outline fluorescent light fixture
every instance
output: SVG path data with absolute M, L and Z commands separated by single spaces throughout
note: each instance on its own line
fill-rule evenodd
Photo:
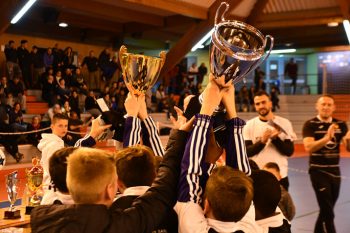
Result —
M 12 18 L 11 23 L 12 24 L 14 24 L 18 22 L 21 18 L 30 8 L 37 0 L 29 0 L 16 15 Z
M 59 27 L 64 27 L 62 28 L 68 27 L 68 24 L 64 22 L 60 22 L 62 23 L 59 23 Z
M 196 45 L 193 47 L 192 47 L 191 51 L 193 52 L 197 50 L 199 48 L 204 48 L 204 47 L 203 43 L 209 39 L 214 31 L 214 28 L 212 28 L 202 39 L 198 41 Z
M 344 28 L 348 39 L 350 45 L 350 25 L 349 20 L 344 20 L 343 23 Z
M 273 50 L 272 49 L 271 54 L 275 54 L 288 53 L 292 53 L 296 52 L 296 49 L 282 49 L 280 50 Z

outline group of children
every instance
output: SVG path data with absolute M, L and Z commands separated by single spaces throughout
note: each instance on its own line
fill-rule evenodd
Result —
M 68 120 L 58 114 L 53 117 L 52 126 L 52 134 L 44 135 L 38 147 L 42 152 L 42 163 L 44 170 L 44 195 L 41 206 L 36 207 L 31 213 L 31 224 L 32 232 L 184 232 L 235 232 L 239 233 L 270 232 L 290 232 L 290 221 L 294 214 L 287 216 L 288 208 L 281 211 L 281 187 L 276 177 L 270 171 L 278 171 L 278 166 L 266 165 L 266 171 L 251 169 L 246 150 L 242 132 L 245 121 L 237 117 L 234 101 L 235 96 L 234 85 L 223 83 L 223 77 L 215 78 L 210 74 L 210 81 L 203 93 L 200 112 L 190 119 L 186 119 L 181 110 L 176 108 L 178 115 L 165 150 L 161 144 L 155 123 L 148 114 L 144 96 L 137 97 L 129 94 L 125 102 L 127 114 L 123 142 L 125 148 L 114 153 L 88 147 L 94 146 L 97 135 L 110 126 L 101 126 L 97 120 L 93 120 L 90 133 L 78 141 L 75 148 L 65 148 L 62 139 L 67 131 Z M 222 144 L 225 155 L 225 166 L 217 166 L 216 162 L 221 154 L 212 149 L 216 146 L 213 128 L 217 108 L 221 103 L 226 110 L 225 132 L 226 136 Z

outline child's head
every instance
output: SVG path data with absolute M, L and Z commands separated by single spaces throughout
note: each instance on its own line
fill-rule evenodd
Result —
M 215 169 L 207 181 L 205 192 L 205 211 L 208 217 L 210 217 L 210 215 L 217 220 L 225 222 L 237 222 L 242 219 L 249 209 L 253 199 L 253 185 L 251 179 L 242 172 L 227 166 L 223 166 Z
M 135 145 L 121 150 L 116 153 L 116 165 L 118 177 L 118 186 L 121 192 L 123 192 L 125 188 L 137 186 L 150 186 L 152 183 L 156 175 L 155 168 L 155 158 L 153 151 L 149 148 L 145 146 L 141 145 Z
M 70 154 L 74 152 L 77 148 L 75 147 L 66 147 L 56 151 L 50 158 L 49 163 L 49 172 L 51 177 L 52 183 L 53 183 L 55 188 L 62 193 L 68 194 L 69 193 L 66 182 L 67 172 L 67 159 Z
M 265 164 L 263 168 L 263 170 L 265 170 L 273 174 L 277 179 L 279 181 L 281 180 L 280 169 L 277 163 L 272 162 L 268 162 L 270 163 Z
M 67 187 L 75 203 L 80 204 L 103 204 L 107 206 L 111 205 L 114 199 L 117 189 L 116 161 L 114 155 L 108 152 L 102 150 L 90 148 L 79 148 L 68 157 L 67 174 Z
M 52 119 L 51 126 L 52 133 L 62 138 L 63 137 L 66 135 L 68 128 L 68 117 L 65 115 L 61 113 L 55 113 Z
M 253 179 L 254 191 L 254 201 L 256 217 L 256 220 L 264 219 L 273 216 L 281 198 L 281 192 L 280 185 L 277 179 L 270 172 L 262 170 L 258 170 L 252 172 L 251 178 Z

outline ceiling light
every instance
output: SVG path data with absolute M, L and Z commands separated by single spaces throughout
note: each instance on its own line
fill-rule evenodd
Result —
M 329 27 L 336 27 L 340 24 L 337 22 L 330 22 L 326 25 Z
M 350 45 L 350 25 L 349 20 L 344 20 L 343 23 L 344 28 L 348 39 Z
M 282 49 L 280 50 L 273 50 L 272 49 L 271 54 L 275 54 L 288 53 L 292 53 L 296 52 L 296 49 Z
M 62 23 L 59 23 L 59 26 L 64 28 L 69 26 L 68 25 L 68 24 L 64 22 L 60 22 Z
M 199 48 L 204 48 L 204 47 L 203 43 L 210 38 L 213 32 L 214 32 L 214 28 L 212 28 L 204 37 L 197 42 L 195 46 L 192 47 L 191 51 L 193 52 L 197 50 Z
M 12 18 L 11 23 L 12 24 L 14 24 L 18 22 L 21 18 L 30 8 L 37 0 L 29 0 L 16 15 Z

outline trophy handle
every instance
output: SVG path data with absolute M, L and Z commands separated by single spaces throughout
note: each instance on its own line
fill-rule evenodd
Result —
M 159 55 L 161 59 L 162 60 L 160 70 L 162 68 L 165 62 L 166 58 L 166 51 L 161 51 L 159 54 Z
M 274 38 L 270 35 L 266 35 L 265 38 L 263 46 L 263 48 L 266 48 L 267 40 L 269 37 L 270 41 L 270 46 L 269 50 L 265 54 L 263 58 L 264 59 L 258 59 L 256 63 L 247 71 L 245 75 L 249 73 L 253 70 L 254 70 L 268 58 L 273 48 L 274 44 Z M 234 80 L 235 82 L 236 83 L 242 79 L 240 79 L 236 80 L 238 81 Z
M 225 21 L 225 18 L 224 17 L 229 8 L 229 4 L 226 2 L 222 2 L 218 8 L 217 9 L 215 17 L 215 25 L 219 24 L 221 21 Z M 219 12 L 223 5 L 224 7 L 225 5 L 225 9 L 221 16 L 221 18 L 220 22 L 218 22 L 219 14 Z
M 125 53 L 127 53 L 127 49 L 125 45 L 122 45 L 120 48 L 118 56 L 119 56 L 119 61 L 122 67 L 122 58 Z

